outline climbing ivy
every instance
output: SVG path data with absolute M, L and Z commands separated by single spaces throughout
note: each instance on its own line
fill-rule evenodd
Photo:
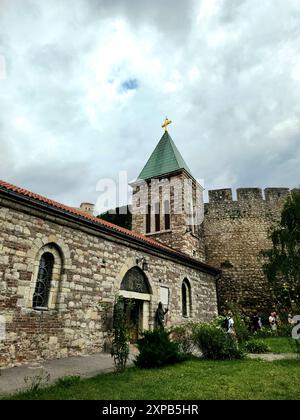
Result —
M 270 238 L 272 242 L 272 248 L 261 252 L 264 259 L 263 268 L 279 310 L 282 312 L 300 313 L 300 190 L 294 190 L 288 198 L 281 215 L 281 220 L 271 233 Z
M 124 310 L 124 302 L 123 298 L 118 296 L 115 300 L 114 308 L 113 327 L 113 337 L 111 354 L 114 359 L 115 369 L 120 372 L 125 369 L 129 354 L 129 337 L 126 324 Z

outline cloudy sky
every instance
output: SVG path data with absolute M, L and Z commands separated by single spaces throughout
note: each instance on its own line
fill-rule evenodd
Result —
M 0 0 L 0 178 L 71 205 L 76 205 L 85 200 L 95 202 L 97 198 L 96 186 L 99 179 L 108 178 L 118 179 L 118 171 L 127 171 L 129 181 L 137 176 L 162 135 L 161 124 L 166 115 L 173 121 L 170 133 L 196 178 L 204 179 L 206 188 L 266 186 L 299 186 L 300 179 L 300 0 L 73 0 Z

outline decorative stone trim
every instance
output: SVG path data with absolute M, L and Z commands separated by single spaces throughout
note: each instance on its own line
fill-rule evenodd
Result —
M 129 299 L 134 299 L 146 301 L 150 301 L 151 299 L 151 295 L 149 294 L 132 292 L 130 291 L 120 290 L 119 293 L 119 295 Z
M 51 286 L 49 294 L 48 305 L 47 310 L 59 309 L 59 295 L 62 288 L 63 275 L 63 271 L 65 268 L 64 262 L 66 259 L 58 243 L 62 244 L 62 241 L 58 240 L 55 242 L 51 240 L 56 239 L 55 237 L 49 237 L 49 238 L 38 239 L 28 253 L 31 259 L 32 273 L 31 279 L 29 287 L 25 287 L 23 291 L 24 295 L 24 303 L 23 307 L 34 310 L 32 307 L 32 301 L 36 286 L 40 262 L 42 255 L 47 252 L 52 254 L 54 258 L 54 263 L 52 273 Z M 68 248 L 63 243 L 63 245 L 68 257 L 69 253 Z M 50 238 L 50 243 L 45 241 Z
M 50 244 L 55 244 L 61 251 L 61 252 L 63 259 L 64 270 L 70 269 L 72 264 L 71 261 L 71 257 L 69 248 L 61 239 L 54 235 L 49 235 L 51 236 L 44 236 L 41 238 L 37 238 L 33 243 L 31 247 L 27 253 L 27 257 L 35 260 L 36 256 L 40 249 L 41 248 L 45 245 Z
M 161 234 L 172 233 L 172 229 L 167 229 L 169 230 L 154 231 L 149 233 L 145 233 L 145 237 L 146 235 L 147 237 L 150 236 L 160 235 Z

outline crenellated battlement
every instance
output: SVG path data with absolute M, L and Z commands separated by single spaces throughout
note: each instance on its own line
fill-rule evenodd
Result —
M 286 199 L 290 193 L 290 192 L 289 188 L 267 188 L 264 190 L 265 196 L 265 200 L 268 202 L 276 201 Z
M 232 189 L 228 188 L 230 189 L 226 189 L 210 190 L 208 191 L 209 199 L 209 203 L 215 203 L 233 201 Z
M 276 202 L 286 200 L 286 199 L 290 193 L 290 188 L 266 188 L 263 190 L 260 188 L 239 188 L 236 190 L 237 196 L 237 200 L 233 200 L 233 191 L 230 187 L 226 189 L 208 190 L 209 204 L 225 203 L 232 202 L 239 202 L 244 204 L 248 202 L 250 204 L 254 202 Z
M 237 190 L 237 201 L 244 202 L 263 201 L 263 193 L 261 188 L 240 188 L 238 189 Z

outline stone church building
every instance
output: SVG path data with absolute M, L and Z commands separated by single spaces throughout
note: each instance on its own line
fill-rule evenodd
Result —
M 160 301 L 169 309 L 165 319 L 167 327 L 189 321 L 210 321 L 229 302 L 238 302 L 246 311 L 264 302 L 266 311 L 272 305 L 257 257 L 259 251 L 269 245 L 267 230 L 278 219 L 284 201 L 289 193 L 289 189 L 266 189 L 264 198 L 260 189 L 240 189 L 237 193 L 237 200 L 233 200 L 231 190 L 209 191 L 209 203 L 203 204 L 203 190 L 196 180 L 176 147 L 167 129 L 142 171 L 133 184 L 132 231 L 92 215 L 90 206 L 86 203 L 82 209 L 75 209 L 0 180 L 0 322 L 3 331 L 0 340 L 0 366 L 9 366 L 42 358 L 46 359 L 91 353 L 103 350 L 108 336 L 107 307 L 112 307 L 116 294 L 124 297 L 124 309 L 133 341 L 143 329 L 155 328 L 155 314 Z

